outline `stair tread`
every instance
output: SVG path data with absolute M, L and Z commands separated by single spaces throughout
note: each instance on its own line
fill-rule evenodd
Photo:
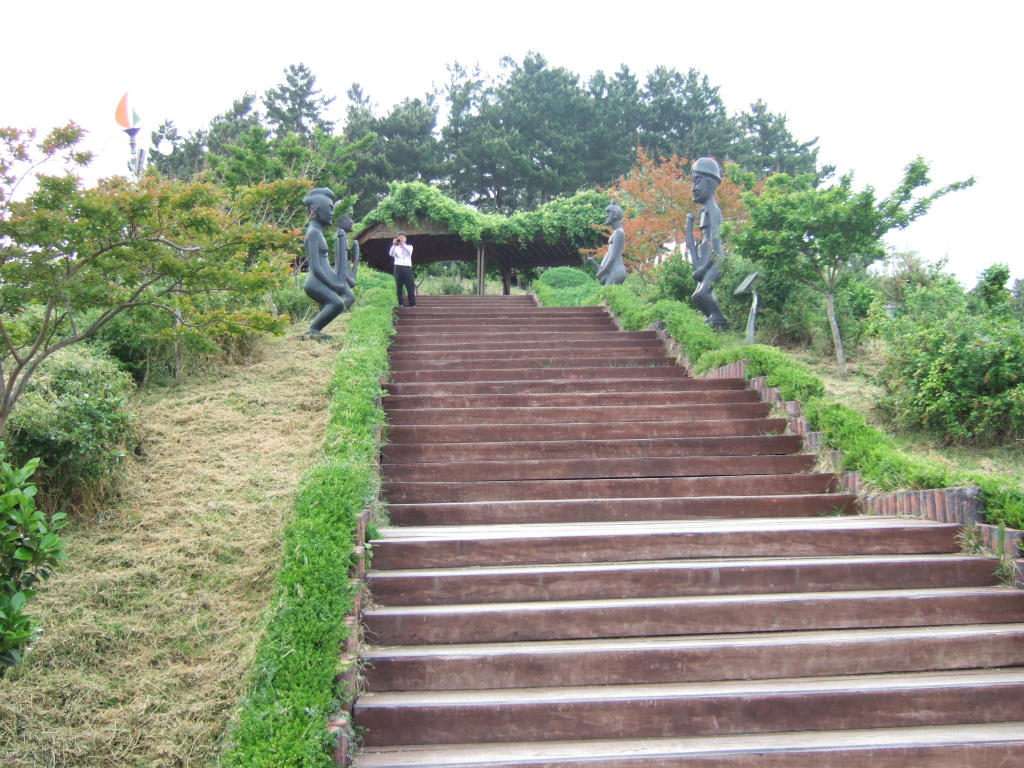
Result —
M 841 567 L 845 565 L 872 563 L 934 563 L 942 565 L 958 562 L 967 562 L 979 559 L 980 555 L 946 554 L 883 554 L 879 555 L 845 555 L 825 557 L 774 557 L 670 559 L 653 561 L 627 560 L 612 562 L 494 566 L 470 566 L 370 571 L 371 577 L 383 579 L 416 577 L 443 578 L 450 576 L 530 575 L 543 574 L 590 573 L 625 570 L 636 571 L 669 569 L 692 570 L 708 568 L 723 569 L 735 568 L 778 567 L 825 565 Z
M 427 540 L 477 540 L 622 535 L 650 535 L 664 533 L 695 532 L 749 532 L 754 531 L 779 532 L 813 530 L 825 531 L 830 530 L 916 528 L 942 528 L 955 529 L 957 525 L 916 519 L 882 516 L 852 515 L 814 518 L 766 518 L 650 521 L 625 521 L 438 526 L 394 527 L 381 528 L 382 540 L 422 541 Z
M 401 707 L 506 706 L 538 704 L 553 702 L 627 702 L 636 700 L 771 696 L 775 694 L 793 694 L 848 691 L 857 694 L 878 692 L 1007 685 L 1024 685 L 1024 667 L 998 670 L 972 670 L 900 673 L 830 677 L 817 677 L 738 681 L 723 681 L 688 683 L 647 683 L 641 684 L 519 688 L 457 691 L 423 691 L 369 692 L 361 695 L 356 706 L 357 710 L 375 707 Z
M 990 586 L 981 587 L 856 590 L 833 592 L 801 592 L 682 596 L 672 597 L 622 598 L 494 603 L 471 603 L 447 605 L 379 606 L 365 609 L 364 615 L 369 617 L 410 616 L 432 616 L 455 614 L 556 612 L 649 607 L 725 606 L 730 603 L 749 603 L 782 602 L 795 603 L 811 601 L 856 601 L 875 598 L 919 600 L 937 598 L 969 600 L 973 598 L 1001 594 L 1010 595 L 1023 593 L 1011 587 Z
M 1024 622 L 1006 624 L 935 626 L 803 631 L 791 632 L 755 633 L 563 640 L 368 647 L 364 655 L 370 661 L 392 658 L 465 658 L 565 654 L 576 654 L 585 652 L 616 653 L 628 650 L 687 649 L 763 646 L 784 644 L 853 643 L 883 640 L 902 640 L 939 637 L 953 640 L 976 638 L 982 636 L 1014 636 L 1024 632 Z
M 365 747 L 357 764 L 362 768 L 446 768 L 486 766 L 522 766 L 550 761 L 611 760 L 618 758 L 646 758 L 752 754 L 756 757 L 773 753 L 895 748 L 904 747 L 953 746 L 965 744 L 1024 744 L 1024 722 L 829 731 L 814 731 L 654 739 L 531 742 L 514 744 L 429 745 Z

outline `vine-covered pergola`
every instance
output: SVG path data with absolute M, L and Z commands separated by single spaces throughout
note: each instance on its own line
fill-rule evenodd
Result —
M 477 294 L 483 294 L 487 260 L 491 259 L 500 269 L 504 294 L 510 293 L 512 273 L 538 267 L 582 265 L 581 249 L 598 247 L 602 239 L 601 229 L 608 198 L 595 191 L 580 192 L 572 198 L 556 199 L 533 211 L 516 213 L 509 216 L 482 213 L 449 198 L 435 188 L 418 182 L 392 183 L 387 198 L 364 218 L 356 237 L 360 245 L 362 261 L 379 270 L 390 271 L 394 264 L 388 252 L 396 232 L 405 231 L 414 247 L 414 263 L 419 264 L 441 261 L 477 261 Z

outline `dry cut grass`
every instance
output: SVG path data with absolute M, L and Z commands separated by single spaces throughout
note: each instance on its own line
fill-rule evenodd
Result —
M 273 576 L 280 560 L 281 532 L 302 472 L 318 457 L 326 416 L 326 386 L 339 343 L 299 342 L 293 333 L 262 343 L 257 359 L 221 369 L 213 376 L 143 395 L 141 411 L 146 437 L 119 504 L 90 519 L 78 519 L 65 531 L 70 557 L 66 567 L 31 603 L 31 610 L 45 632 L 26 662 L 0 681 L 0 766 L 64 766 L 113 768 L 217 765 L 274 589 Z

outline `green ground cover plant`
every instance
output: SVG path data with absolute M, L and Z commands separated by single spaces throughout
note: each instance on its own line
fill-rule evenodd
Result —
M 329 766 L 327 722 L 342 707 L 334 681 L 338 668 L 338 655 L 348 633 L 342 619 L 353 611 L 354 595 L 347 574 L 354 563 L 353 549 L 356 518 L 377 496 L 380 483 L 375 471 L 376 433 L 385 416 L 374 400 L 381 392 L 378 378 L 388 371 L 387 352 L 393 330 L 392 310 L 396 302 L 391 277 L 368 270 L 360 274 L 357 301 L 350 316 L 343 349 L 338 357 L 329 390 L 331 396 L 323 459 L 305 475 L 285 536 L 284 561 L 277 576 L 278 592 L 267 631 L 253 665 L 250 683 L 233 736 L 234 746 L 225 755 L 226 766 Z
M 65 513 L 58 513 L 49 517 L 35 505 L 36 487 L 30 479 L 39 462 L 38 458 L 28 461 L 23 467 L 17 468 L 6 461 L 6 448 L 0 441 L 0 680 L 4 677 L 8 669 L 21 663 L 24 651 L 39 635 L 39 627 L 23 609 L 28 601 L 36 595 L 36 586 L 49 579 L 62 560 L 66 559 L 65 545 L 56 532 L 66 525 Z

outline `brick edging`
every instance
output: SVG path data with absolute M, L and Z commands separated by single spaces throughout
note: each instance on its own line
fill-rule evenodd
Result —
M 1024 579 L 1020 575 L 1024 569 L 1024 532 L 1004 527 L 1001 535 L 1000 527 L 983 522 L 984 504 L 980 497 L 981 489 L 975 486 L 886 492 L 865 490 L 861 473 L 854 471 L 837 472 L 844 489 L 858 494 L 861 509 L 864 513 L 905 516 L 975 527 L 980 532 L 984 545 L 998 555 L 1002 538 L 1002 556 L 1017 561 L 1018 569 L 1017 587 L 1024 588 Z M 811 430 L 798 401 L 784 401 L 777 387 L 767 387 L 766 377 L 747 377 L 748 360 L 744 359 L 703 374 L 699 378 L 746 378 L 748 388 L 758 392 L 760 400 L 786 410 L 788 431 L 803 436 L 807 451 L 828 453 L 834 466 L 841 466 L 842 451 L 828 448 L 823 433 Z

